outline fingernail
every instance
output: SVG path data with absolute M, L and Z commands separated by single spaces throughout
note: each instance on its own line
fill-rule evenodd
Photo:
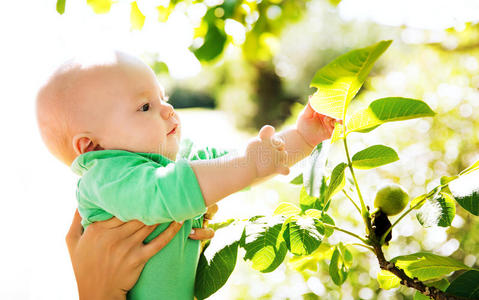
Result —
M 177 223 L 182 224 L 185 223 L 183 222 L 185 221 L 181 221 Z
M 195 234 L 195 230 L 193 228 L 190 233 L 190 235 Z

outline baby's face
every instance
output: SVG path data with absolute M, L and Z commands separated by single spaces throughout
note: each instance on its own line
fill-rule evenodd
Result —
M 103 149 L 115 149 L 136 152 L 159 153 L 175 161 L 178 150 L 181 132 L 180 120 L 172 106 L 166 102 L 165 96 L 152 70 L 140 61 L 133 61 L 123 62 L 108 68 L 101 68 L 91 76 L 84 78 L 83 99 L 87 99 L 81 109 L 87 110 L 81 115 L 88 119 L 81 123 L 88 123 L 96 143 Z

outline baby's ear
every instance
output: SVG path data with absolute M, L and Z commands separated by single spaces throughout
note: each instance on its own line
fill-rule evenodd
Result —
M 77 155 L 79 155 L 92 151 L 96 150 L 97 146 L 92 140 L 91 138 L 82 134 L 79 134 L 74 136 L 72 141 L 74 150 Z

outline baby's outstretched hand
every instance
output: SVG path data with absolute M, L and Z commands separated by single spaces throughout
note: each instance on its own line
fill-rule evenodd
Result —
M 332 134 L 336 122 L 342 122 L 335 119 L 317 112 L 313 109 L 308 100 L 308 103 L 298 117 L 296 125 L 297 129 L 300 134 L 310 146 L 315 146 L 324 140 L 330 138 Z
M 289 169 L 287 165 L 287 153 L 285 150 L 285 145 L 283 140 L 275 135 L 275 128 L 269 125 L 264 125 L 259 132 L 258 137 L 250 141 L 246 150 L 246 155 L 249 162 L 252 162 L 256 169 L 256 177 L 259 178 L 265 177 L 274 174 L 281 174 L 285 175 L 289 174 Z

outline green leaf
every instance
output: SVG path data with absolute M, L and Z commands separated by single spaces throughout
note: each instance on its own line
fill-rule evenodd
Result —
M 271 218 L 258 218 L 246 226 L 246 237 L 243 247 L 246 251 L 244 258 L 244 260 L 251 260 L 253 268 L 264 273 L 273 271 L 282 263 L 286 255 L 287 251 L 284 241 L 281 241 L 282 237 L 279 234 L 282 228 L 285 217 L 279 216 Z
M 407 120 L 422 117 L 434 116 L 435 114 L 427 104 L 423 101 L 414 99 L 397 97 L 390 97 L 386 98 L 382 98 L 371 102 L 367 108 L 356 113 L 349 119 L 346 126 L 348 135 L 351 132 L 368 132 L 382 124 L 389 122 Z
M 325 201 L 329 200 L 335 194 L 343 189 L 345 185 L 345 176 L 344 171 L 347 165 L 347 164 L 343 162 L 344 163 L 340 163 L 333 169 L 328 187 L 325 198 Z
M 332 219 L 332 217 L 325 213 L 324 212 L 320 220 L 324 223 L 329 224 L 334 226 L 335 224 L 334 219 Z M 329 228 L 325 226 L 325 231 L 324 235 L 327 237 L 329 237 L 334 233 L 334 229 L 330 228 Z
M 410 208 L 415 207 L 415 209 L 417 209 L 421 208 L 424 203 L 424 200 L 427 198 L 427 194 L 423 194 L 423 195 L 418 196 L 413 199 L 410 204 Z M 422 204 L 419 203 L 423 202 Z
M 439 279 L 448 274 L 454 271 L 461 270 L 469 270 L 470 268 L 462 263 L 455 260 L 449 257 L 445 257 L 425 252 L 421 252 L 403 256 L 399 256 L 391 260 L 397 267 L 405 271 L 405 272 L 410 278 L 416 277 L 420 280 L 423 281 Z
M 392 273 L 386 270 L 380 270 L 380 271 L 377 276 L 377 280 L 381 289 L 385 289 L 387 290 L 399 287 L 400 285 L 400 278 L 395 275 Z
M 441 290 L 441 291 L 445 291 L 449 285 L 449 282 L 446 280 L 448 279 L 441 279 L 441 280 L 426 284 L 428 285 L 426 286 L 435 287 Z M 413 299 L 414 300 L 430 300 L 430 297 L 424 295 L 418 291 L 417 290 Z
M 132 29 L 141 30 L 143 26 L 145 21 L 145 17 L 139 9 L 136 1 L 132 2 L 131 1 L 130 21 Z
M 325 183 L 324 176 L 324 168 L 326 161 L 326 149 L 323 149 L 323 142 L 316 146 L 310 155 L 306 158 L 305 162 L 305 166 L 303 170 L 303 180 L 304 186 L 308 195 L 316 197 L 320 197 L 320 190 L 324 188 Z
M 203 45 L 199 48 L 193 51 L 195 55 L 199 60 L 204 61 L 211 61 L 220 55 L 223 51 L 227 38 L 225 32 L 221 29 L 213 22 L 208 23 L 208 30 L 204 39 Z
M 459 276 L 453 281 L 451 283 L 447 289 L 446 292 L 451 294 L 457 296 L 465 297 L 471 299 L 479 299 L 479 271 L 475 270 L 471 270 L 464 273 Z
M 324 204 L 321 200 L 320 198 L 308 195 L 304 186 L 303 186 L 300 192 L 300 199 L 299 201 L 302 212 L 312 208 L 318 209 L 322 209 Z
M 208 249 L 208 247 L 204 250 L 199 259 L 195 282 L 195 294 L 196 298 L 201 299 L 207 298 L 214 293 L 224 285 L 234 269 L 236 263 L 239 241 L 235 241 L 234 243 L 223 248 L 214 254 L 214 256 L 208 260 L 204 254 Z
M 310 86 L 318 89 L 311 98 L 311 106 L 318 112 L 337 119 L 345 119 L 347 109 L 350 102 L 360 89 L 373 66 L 375 62 L 384 51 L 388 48 L 392 41 L 383 41 L 368 47 L 351 51 L 337 58 L 317 72 L 311 82 Z
M 329 0 L 329 3 L 334 6 L 338 6 L 338 4 L 342 1 L 340 0 Z
M 442 176 L 440 179 L 440 184 L 443 185 L 447 184 L 452 181 L 458 178 L 459 176 L 455 175 L 457 176 Z
M 456 211 L 454 198 L 451 194 L 441 191 L 432 197 L 428 198 L 419 210 L 416 216 L 420 224 L 425 227 L 438 226 L 442 227 L 446 227 L 450 226 L 455 216 Z
M 61 15 L 63 14 L 65 10 L 66 0 L 57 0 L 56 7 L 56 11 Z
M 453 196 L 460 205 L 466 210 L 474 215 L 479 216 L 479 171 L 474 172 L 466 172 L 461 176 L 457 179 L 449 183 L 449 188 Z
M 349 268 L 352 264 L 352 255 L 350 251 L 340 242 L 335 248 L 331 258 L 329 269 L 329 273 L 334 283 L 339 286 L 343 284 L 347 278 Z
M 229 219 L 223 222 L 212 223 L 208 223 L 208 228 L 210 228 L 216 231 L 219 229 L 221 229 L 228 226 L 234 222 L 236 220 L 234 219 Z
M 344 132 L 344 125 L 340 123 L 335 123 L 334 129 L 332 134 L 331 137 L 331 144 L 332 144 L 339 140 L 343 138 Z
M 87 4 L 91 7 L 96 14 L 104 14 L 109 12 L 111 8 L 111 6 L 113 2 L 112 0 L 87 0 Z
M 295 220 L 291 220 L 287 225 L 285 230 L 283 234 L 283 238 L 286 243 L 286 245 L 290 252 L 296 255 L 306 255 L 310 254 L 319 247 L 322 241 L 325 231 L 324 227 L 320 221 L 316 219 L 307 217 L 309 218 L 300 218 Z
M 298 271 L 302 271 L 308 269 L 314 272 L 318 272 L 318 262 L 327 259 L 331 259 L 332 254 L 334 247 L 324 242 L 311 254 L 303 256 L 294 256 L 289 259 L 288 264 L 294 269 Z
M 286 217 L 297 215 L 301 212 L 301 209 L 291 203 L 283 202 L 284 203 L 280 203 L 273 213 L 276 215 L 282 215 Z
M 415 209 L 419 209 L 424 205 L 426 198 L 428 198 L 432 197 L 437 193 L 440 188 L 440 186 L 437 186 L 427 193 L 416 197 L 411 201 L 410 206 L 411 207 L 415 207 Z
M 305 211 L 305 215 L 315 218 L 323 222 L 324 223 L 329 224 L 334 226 L 336 224 L 335 223 L 331 216 L 317 209 L 309 209 Z M 325 236 L 328 237 L 332 235 L 335 229 L 329 228 L 325 226 Z
M 389 147 L 382 145 L 374 145 L 360 151 L 353 155 L 352 160 L 353 167 L 360 169 L 370 169 L 391 163 L 400 160 L 395 150 Z
M 303 184 L 303 175 L 302 173 L 300 174 L 290 181 L 291 184 L 297 184 L 295 185 Z

